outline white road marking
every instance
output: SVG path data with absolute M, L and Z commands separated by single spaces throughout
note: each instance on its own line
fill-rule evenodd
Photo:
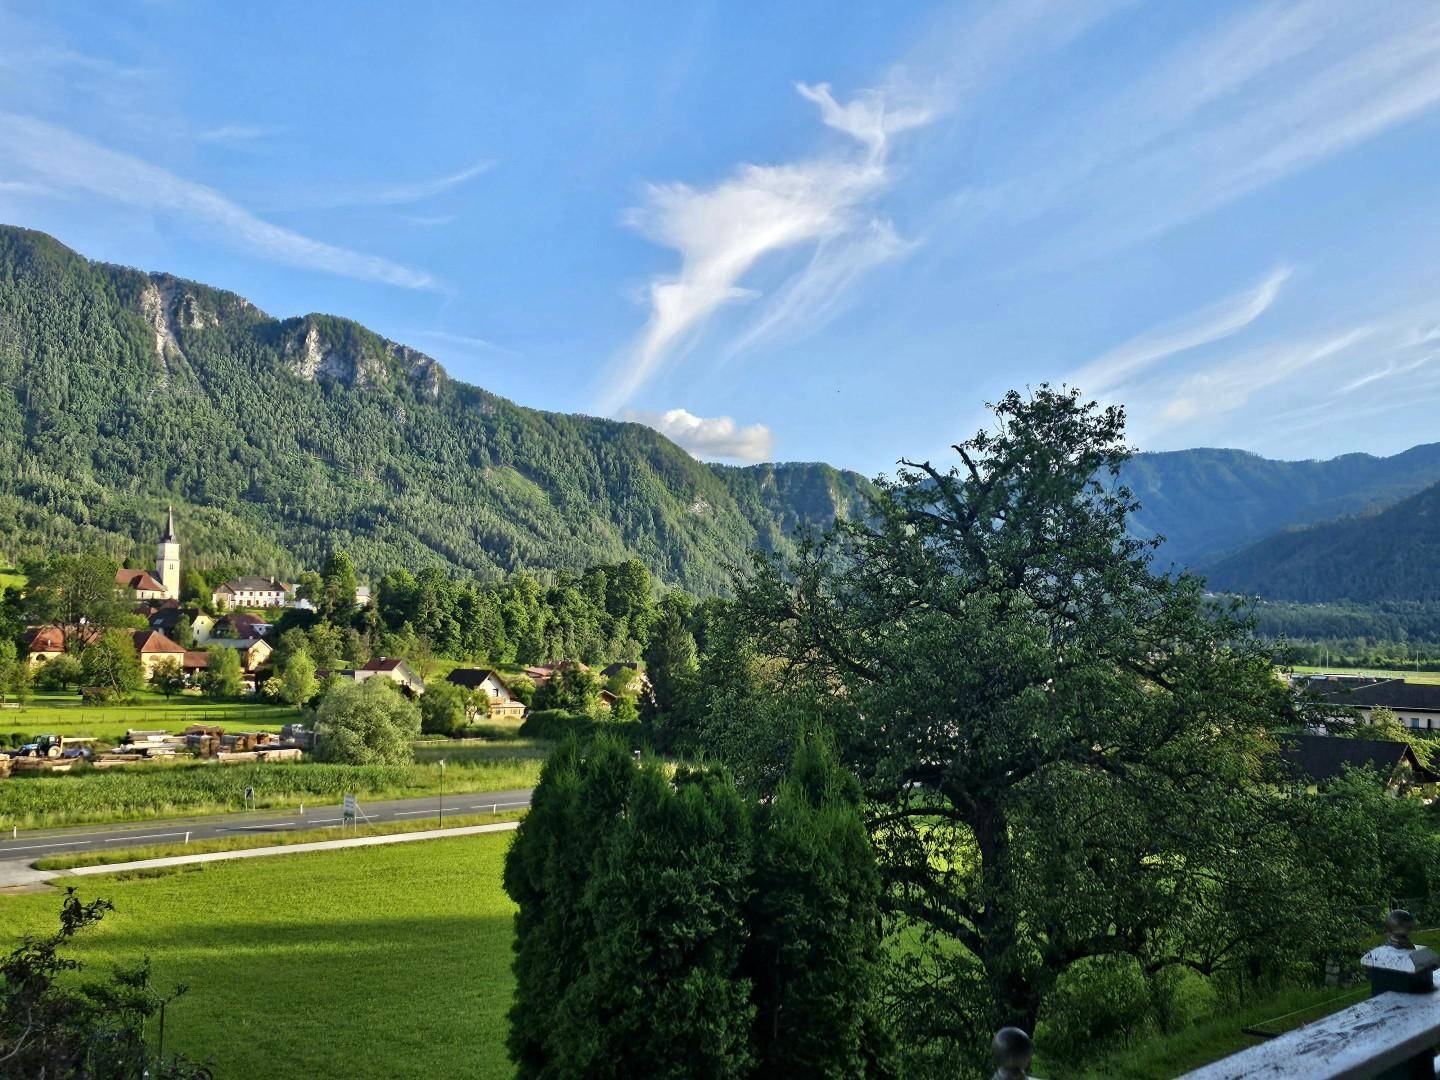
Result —
M 74 841 L 76 842 L 55 843 L 36 845 L 29 845 L 21 847 L 5 846 L 3 851 L 10 852 L 28 850 L 37 850 L 43 848 L 61 847 L 70 846 L 80 846 L 90 842 L 88 841 Z
M 261 829 L 276 828 L 295 825 L 295 822 L 280 822 L 276 823 L 270 823 L 253 825 L 239 826 L 235 827 L 235 830 L 225 830 L 228 831 L 233 831 L 241 829 Z
M 125 842 L 139 840 L 162 838 L 168 837 L 185 835 L 185 832 L 174 832 L 163 834 L 150 834 L 135 836 L 129 836 L 109 838 L 104 842 Z

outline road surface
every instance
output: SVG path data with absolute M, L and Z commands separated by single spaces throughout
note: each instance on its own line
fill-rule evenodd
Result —
M 236 835 L 273 833 L 340 825 L 342 818 L 341 803 L 306 804 L 302 815 L 300 807 L 119 824 L 95 825 L 27 831 L 0 836 L 0 863 L 29 863 L 46 856 L 147 845 L 183 842 L 188 832 L 191 841 Z M 359 803 L 362 824 L 400 821 L 423 825 L 440 819 L 441 803 L 435 795 L 419 798 Z M 492 792 L 446 795 L 443 800 L 444 817 L 528 808 L 532 789 L 523 788 Z

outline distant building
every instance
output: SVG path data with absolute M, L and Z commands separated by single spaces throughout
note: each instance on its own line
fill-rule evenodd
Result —
M 230 613 L 222 616 L 215 621 L 213 633 L 216 637 L 248 640 L 265 637 L 272 625 L 256 615 L 244 613 Z
M 212 601 L 217 607 L 232 608 L 267 608 L 284 606 L 289 596 L 289 590 L 284 584 L 272 579 L 255 576 L 243 576 L 224 583 L 212 591 Z
M 1295 680 L 1301 685 L 1318 694 L 1325 703 L 1355 708 L 1368 722 L 1373 709 L 1386 708 L 1393 712 L 1401 724 L 1409 728 L 1427 730 L 1440 729 L 1440 685 L 1408 682 L 1403 679 L 1387 678 L 1324 677 Z
M 183 661 L 185 649 L 158 631 L 154 630 L 138 630 L 133 632 L 132 637 L 145 677 L 150 677 L 159 664 L 168 660 Z
M 215 625 L 215 619 L 197 608 L 191 607 L 182 608 L 177 601 L 166 601 L 154 606 L 148 620 L 151 628 L 160 631 L 173 639 L 176 627 L 182 615 L 190 620 L 193 639 L 196 643 L 202 643 L 208 640 Z
M 352 678 L 359 683 L 376 676 L 387 678 L 411 693 L 418 695 L 424 693 L 424 682 L 404 659 L 394 658 L 376 657 L 354 670 Z
M 174 600 L 180 597 L 180 546 L 175 528 L 172 506 L 167 511 L 167 518 L 163 533 L 157 545 L 157 569 L 153 572 L 144 570 L 122 569 L 116 572 L 115 581 L 117 586 L 131 591 L 137 600 Z
M 526 709 L 524 703 L 515 697 L 507 683 L 499 673 L 491 669 L 458 668 L 451 671 L 446 680 L 469 691 L 485 701 L 489 717 L 493 719 L 523 719 Z
M 35 667 L 64 652 L 64 634 L 58 627 L 45 626 L 32 630 L 25 639 L 24 644 L 29 664 Z
M 1413 750 L 1407 743 L 1311 734 L 1281 735 L 1281 758 L 1290 768 L 1295 778 L 1320 787 L 1339 777 L 1348 769 L 1368 769 L 1376 774 L 1388 792 L 1401 795 L 1418 786 L 1434 784 L 1438 777 L 1421 765 Z
M 242 670 L 246 675 L 252 675 L 268 661 L 273 651 L 272 647 L 262 638 L 245 639 L 212 637 L 207 645 L 231 648 L 240 653 Z

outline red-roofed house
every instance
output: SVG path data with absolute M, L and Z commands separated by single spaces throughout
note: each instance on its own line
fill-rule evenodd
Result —
M 153 630 L 136 630 L 132 636 L 136 650 L 146 677 L 150 676 L 158 664 L 166 660 L 184 661 L 185 649 L 160 632 Z
M 167 598 L 167 590 L 149 571 L 122 568 L 115 573 L 116 586 L 131 590 L 136 600 L 161 600 Z

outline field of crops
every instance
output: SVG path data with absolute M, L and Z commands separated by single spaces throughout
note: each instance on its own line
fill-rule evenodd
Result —
M 76 952 L 92 974 L 150 955 L 159 990 L 185 981 L 192 988 L 166 1011 L 166 1045 L 201 1059 L 211 1057 L 216 1077 L 310 1078 L 469 1077 L 489 1079 L 514 1076 L 503 1046 L 513 981 L 510 969 L 513 906 L 500 888 L 502 861 L 512 833 L 207 864 L 155 877 L 86 879 L 80 894 L 111 899 L 117 910 L 82 936 Z M 0 942 L 12 942 L 24 931 L 52 931 L 58 924 L 59 892 L 0 896 Z
M 22 774 L 0 782 L 0 828 L 30 828 L 77 823 L 136 820 L 242 809 L 244 788 L 254 788 L 256 808 L 275 808 L 307 802 L 337 801 L 347 792 L 370 798 L 402 798 L 436 793 L 442 780 L 439 764 L 419 763 L 406 766 L 352 766 L 303 762 L 229 765 L 199 761 L 162 765 L 151 764 L 98 770 L 77 770 L 67 774 Z M 533 786 L 537 781 L 544 751 L 517 751 L 484 760 L 458 760 L 448 764 L 443 777 L 444 791 L 458 793 Z

